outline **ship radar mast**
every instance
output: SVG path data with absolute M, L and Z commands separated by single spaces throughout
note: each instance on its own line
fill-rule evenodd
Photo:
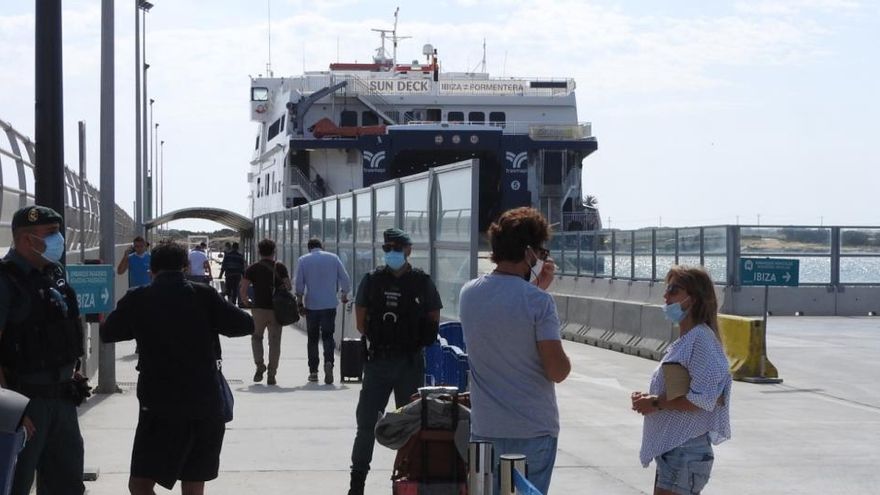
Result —
M 373 29 L 371 31 L 380 32 L 381 46 L 376 49 L 376 54 L 373 58 L 374 63 L 382 65 L 395 65 L 396 60 L 398 41 L 411 38 L 411 36 L 397 36 L 397 25 L 398 21 L 399 7 L 397 7 L 394 14 L 394 20 L 393 29 L 389 30 L 385 29 Z M 385 46 L 386 35 L 389 35 L 393 45 L 393 50 L 392 55 L 389 59 Z

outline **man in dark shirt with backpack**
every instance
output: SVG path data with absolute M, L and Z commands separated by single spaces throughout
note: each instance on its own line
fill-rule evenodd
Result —
M 367 361 L 364 367 L 363 382 L 356 413 L 357 432 L 352 451 L 351 480 L 349 495 L 363 495 L 366 477 L 370 467 L 375 439 L 374 429 L 380 413 L 384 411 L 393 390 L 397 407 L 404 406 L 422 384 L 424 376 L 424 359 L 423 348 L 436 340 L 442 303 L 438 292 L 429 275 L 409 264 L 407 260 L 413 248 L 409 235 L 401 229 L 393 228 L 383 232 L 386 264 L 365 275 L 359 286 L 355 302 L 357 330 L 366 336 L 369 344 Z
M 277 385 L 276 375 L 280 357 L 282 327 L 276 319 L 273 307 L 273 296 L 276 289 L 284 287 L 290 290 L 292 286 L 288 270 L 284 264 L 275 261 L 276 243 L 269 239 L 263 239 L 258 245 L 259 261 L 251 265 L 246 269 L 239 288 L 239 295 L 242 302 L 251 307 L 255 324 L 252 339 L 252 348 L 256 369 L 253 382 L 260 382 L 267 371 L 267 385 Z M 268 369 L 264 361 L 263 334 L 268 327 Z M 248 289 L 252 284 L 254 289 L 254 300 L 248 303 Z

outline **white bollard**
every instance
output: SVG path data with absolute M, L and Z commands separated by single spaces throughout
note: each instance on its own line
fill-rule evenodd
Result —
M 468 495 L 492 495 L 494 488 L 494 451 L 492 442 L 474 441 L 469 443 L 468 460 Z
M 523 475 L 527 477 L 527 463 L 526 456 L 522 454 L 502 454 L 500 457 L 500 465 L 499 469 L 500 479 L 500 495 L 514 495 L 517 493 L 515 487 L 513 472 L 514 469 L 519 470 Z

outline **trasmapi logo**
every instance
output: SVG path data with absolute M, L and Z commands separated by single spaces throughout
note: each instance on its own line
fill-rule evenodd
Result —
M 527 152 L 524 151 L 517 154 L 509 151 L 506 154 L 506 159 L 512 169 L 519 169 L 523 168 L 524 164 L 527 159 Z
M 375 153 L 368 151 L 364 151 L 363 156 L 366 166 L 373 169 L 378 169 L 385 158 L 385 151 Z

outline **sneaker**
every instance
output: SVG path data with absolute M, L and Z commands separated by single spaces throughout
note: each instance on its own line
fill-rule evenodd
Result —
M 264 365 L 258 365 L 254 376 L 253 379 L 254 382 L 261 382 L 263 378 L 263 376 L 266 370 L 266 366 Z
M 316 372 L 310 372 L 308 376 L 308 381 L 311 382 L 317 382 L 318 380 L 318 373 Z
M 325 365 L 324 368 L 325 374 L 324 383 L 327 384 L 333 384 L 334 380 L 333 371 L 333 366 L 332 364 L 330 365 Z
M 274 374 L 270 374 L 267 378 L 267 385 L 277 385 L 277 382 Z

